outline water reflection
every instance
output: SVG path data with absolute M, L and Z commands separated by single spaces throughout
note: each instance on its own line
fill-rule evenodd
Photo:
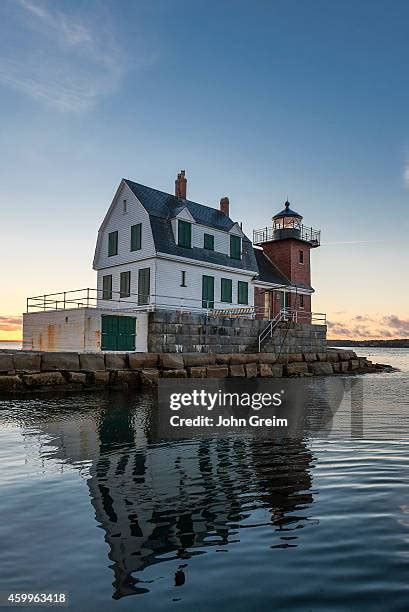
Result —
M 224 552 L 232 543 L 240 541 L 242 529 L 271 525 L 271 539 L 265 546 L 284 548 L 296 545 L 302 529 L 309 522 L 308 509 L 312 502 L 311 479 L 312 455 L 303 440 L 282 440 L 278 442 L 244 435 L 172 442 L 159 440 L 154 416 L 156 403 L 152 396 L 146 395 L 137 398 L 116 394 L 97 402 L 95 406 L 66 412 L 62 409 L 43 411 L 34 420 L 38 429 L 52 437 L 50 443 L 43 448 L 43 457 L 56 459 L 80 467 L 86 465 L 89 471 L 87 482 L 97 521 L 104 530 L 114 577 L 114 598 L 147 592 L 150 584 L 143 579 L 143 571 L 149 566 L 173 559 L 181 561 L 173 578 L 175 586 L 183 586 L 186 579 L 185 569 L 194 556 L 204 554 L 210 546 Z

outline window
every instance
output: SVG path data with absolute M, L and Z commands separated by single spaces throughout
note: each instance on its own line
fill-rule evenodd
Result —
M 247 305 L 248 303 L 248 283 L 243 281 L 238 281 L 238 303 Z
M 221 280 L 221 302 L 233 303 L 232 302 L 232 280 L 223 278 Z
M 290 293 L 288 292 L 284 292 L 283 295 L 283 308 L 290 308 Z
M 230 257 L 234 259 L 241 259 L 241 238 L 237 236 L 231 235 L 230 238 Z
M 123 214 L 127 214 L 127 201 L 125 198 L 123 201 Z
M 138 305 L 144 305 L 149 303 L 150 293 L 150 268 L 146 268 L 144 269 L 140 269 L 138 273 Z
M 207 309 L 214 308 L 214 277 L 210 276 L 202 275 L 202 307 Z
M 185 221 L 179 220 L 178 223 L 178 245 L 187 248 L 191 248 L 191 224 Z
M 206 233 L 204 235 L 204 248 L 209 250 L 213 250 L 214 252 L 214 236 Z
M 103 276 L 103 284 L 102 299 L 104 300 L 108 300 L 112 299 L 112 275 L 105 275 L 107 276 Z
M 302 264 L 304 263 L 304 253 L 301 249 L 299 252 L 299 263 Z
M 130 270 L 125 272 L 120 273 L 120 297 L 122 298 L 131 296 L 130 295 L 130 288 L 131 274 Z
M 131 226 L 131 251 L 141 250 L 141 231 L 142 225 L 143 224 L 139 223 Z
M 181 271 L 181 281 L 180 286 L 182 287 L 186 287 L 186 271 Z
M 301 293 L 299 297 L 300 299 L 300 308 L 304 308 L 304 295 L 302 294 Z
M 108 236 L 108 256 L 113 256 L 118 254 L 118 231 L 113 231 L 115 232 L 110 232 Z

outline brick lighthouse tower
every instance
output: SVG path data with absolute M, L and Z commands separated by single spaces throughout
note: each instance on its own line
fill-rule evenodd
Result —
M 282 308 L 288 308 L 297 312 L 302 320 L 307 321 L 311 311 L 311 295 L 314 291 L 311 284 L 310 250 L 320 245 L 320 231 L 302 225 L 303 217 L 291 208 L 290 204 L 287 200 L 283 209 L 272 217 L 272 226 L 259 230 L 255 230 L 253 236 L 253 242 L 262 248 L 265 257 L 281 274 L 284 279 L 281 287 L 272 288 L 268 293 L 264 290 L 264 302 L 273 318 Z

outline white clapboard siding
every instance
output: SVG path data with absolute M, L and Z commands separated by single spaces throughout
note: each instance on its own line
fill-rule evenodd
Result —
M 137 261 L 148 257 L 152 257 L 155 253 L 154 243 L 148 214 L 136 197 L 125 183 L 124 183 L 116 196 L 113 208 L 102 224 L 96 251 L 96 258 L 94 264 L 94 269 L 98 269 L 108 268 L 133 261 Z M 131 226 L 142 222 L 142 248 L 137 251 L 131 251 Z M 109 232 L 118 231 L 118 255 L 108 256 L 108 240 Z M 124 215 L 123 208 L 123 200 L 127 201 L 127 211 Z
M 119 309 L 136 307 L 138 299 L 138 273 L 140 269 L 150 268 L 150 283 L 151 293 L 155 293 L 155 270 L 156 266 L 154 258 L 149 258 L 138 262 L 133 262 L 117 266 L 107 269 L 98 270 L 97 278 L 98 300 L 98 306 L 113 309 Z M 130 287 L 131 294 L 129 298 L 120 298 L 120 274 L 129 270 L 131 274 Z M 103 276 L 112 274 L 112 284 L 113 300 L 102 300 L 103 282 Z
M 156 279 L 157 294 L 156 303 L 172 306 L 182 306 L 196 308 L 202 308 L 202 276 L 206 275 L 215 277 L 215 308 L 243 307 L 237 303 L 238 291 L 237 285 L 238 281 L 248 282 L 248 306 L 254 306 L 253 286 L 251 282 L 252 276 L 238 271 L 230 271 L 220 270 L 215 268 L 158 258 L 157 262 Z M 232 280 L 232 304 L 220 302 L 221 292 L 221 278 L 227 278 Z M 186 271 L 186 287 L 181 287 L 182 271 Z

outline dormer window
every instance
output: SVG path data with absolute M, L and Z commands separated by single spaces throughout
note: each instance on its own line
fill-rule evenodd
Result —
M 214 236 L 206 233 L 204 233 L 204 248 L 209 250 L 213 250 L 214 252 Z
M 241 258 L 241 239 L 239 236 L 231 235 L 230 238 L 230 257 L 234 259 L 240 260 Z
M 191 248 L 191 223 L 182 220 L 178 220 L 178 246 L 187 248 Z

